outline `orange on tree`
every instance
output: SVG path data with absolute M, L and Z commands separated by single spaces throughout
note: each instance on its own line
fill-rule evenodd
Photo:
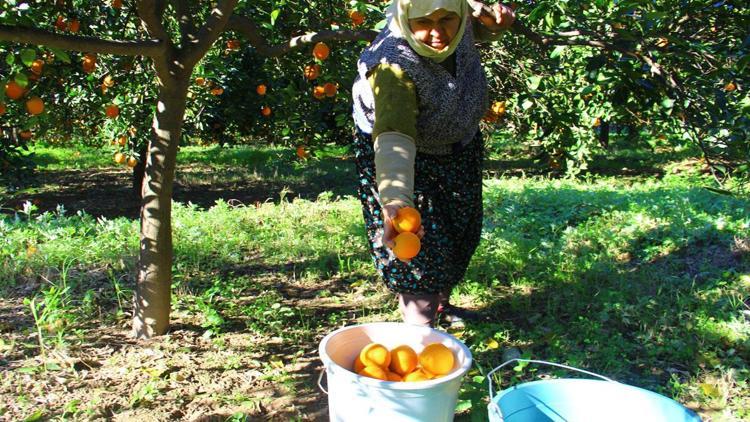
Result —
M 96 66 L 97 57 L 96 54 L 91 53 L 87 53 L 84 57 L 82 63 L 82 65 L 84 72 L 89 73 L 93 72 L 95 70 Z
M 5 113 L 7 109 L 5 104 L 4 103 L 0 103 L 0 115 L 6 114 Z
M 325 84 L 324 84 L 323 88 L 324 92 L 327 97 L 334 97 L 336 94 L 338 89 L 336 84 L 329 82 Z
M 31 138 L 32 138 L 33 134 L 30 130 L 24 130 L 19 133 L 19 136 L 23 139 L 27 140 Z
M 428 373 L 434 375 L 444 375 L 448 373 L 453 369 L 455 358 L 450 348 L 440 343 L 433 343 L 426 346 L 424 350 L 419 354 L 419 363 L 422 369 Z
M 365 22 L 365 16 L 360 12 L 356 10 L 352 10 L 349 12 L 349 16 L 354 26 L 358 26 Z
M 68 24 L 68 30 L 73 33 L 77 33 L 80 29 L 80 21 L 76 19 L 72 19 Z
M 33 115 L 37 115 L 43 112 L 44 108 L 44 103 L 40 98 L 35 96 L 30 98 L 26 103 L 26 107 L 29 114 Z
M 128 167 L 133 168 L 138 164 L 138 160 L 134 157 L 132 157 L 132 156 L 128 158 L 126 163 Z
M 223 94 L 224 90 L 223 88 L 219 87 L 214 87 L 216 88 L 212 88 L 210 92 L 212 94 L 210 95 L 218 96 Z
M 313 51 L 313 56 L 317 59 L 323 61 L 327 59 L 330 53 L 330 50 L 328 46 L 323 42 L 319 42 L 314 46 Z
M 506 111 L 506 102 L 504 101 L 496 101 L 491 105 L 491 110 L 495 115 L 500 116 L 504 115 Z
M 125 135 L 121 135 L 116 141 L 117 145 L 122 146 L 124 147 L 127 143 L 127 138 Z
M 393 252 L 398 259 L 404 260 L 408 260 L 416 256 L 419 252 L 421 248 L 421 242 L 418 236 L 411 232 L 403 232 L 394 237 L 394 243 Z
M 231 40 L 227 40 L 226 45 L 227 49 L 232 50 L 239 50 L 241 46 L 241 44 L 239 40 L 235 39 L 229 39 Z
M 601 124 L 601 118 L 597 117 L 594 121 L 592 125 L 592 127 L 599 127 Z
M 307 159 L 309 156 L 309 154 L 305 146 L 306 145 L 298 145 L 296 149 L 296 155 L 301 159 Z
M 392 223 L 397 232 L 401 233 L 404 232 L 409 232 L 416 233 L 419 229 L 421 225 L 421 217 L 419 212 L 414 207 L 403 207 L 398 209 L 396 216 L 393 218 Z
M 359 357 L 362 363 L 366 366 L 376 366 L 385 369 L 390 365 L 391 359 L 389 350 L 384 345 L 377 343 L 370 343 L 361 350 Z
M 105 109 L 105 113 L 107 117 L 111 118 L 115 118 L 119 116 L 119 108 L 118 106 L 114 104 L 109 104 Z
M 56 20 L 54 26 L 55 24 L 56 29 L 60 31 L 65 31 L 67 27 L 67 25 L 63 16 L 59 15 Z
M 110 88 L 114 86 L 115 82 L 114 78 L 110 75 L 108 75 L 104 77 L 103 81 L 103 85 L 104 85 L 109 88 Z
M 11 99 L 16 100 L 20 99 L 24 95 L 25 91 L 19 84 L 13 80 L 6 83 L 5 88 L 5 93 L 7 97 Z
M 122 164 L 126 162 L 126 155 L 120 152 L 116 152 L 113 157 L 114 161 L 119 164 Z
M 265 117 L 269 117 L 272 113 L 272 111 L 270 107 L 268 106 L 264 106 L 261 110 L 261 114 Z
M 735 90 L 736 90 L 736 86 L 733 82 L 729 82 L 724 86 L 724 90 L 727 92 L 731 92 Z
M 408 345 L 400 345 L 390 351 L 391 355 L 391 361 L 389 368 L 391 371 L 399 375 L 403 376 L 414 371 L 418 364 L 418 356 L 414 350 Z
M 316 79 L 319 77 L 321 68 L 320 69 L 320 65 L 316 64 L 309 64 L 304 67 L 304 69 L 303 74 L 306 79 L 311 81 Z
M 319 85 L 313 88 L 313 94 L 314 98 L 318 99 L 322 99 L 325 98 L 325 90 L 323 86 Z
M 206 81 L 204 77 L 196 77 L 195 80 L 195 84 L 199 86 L 204 86 L 206 83 Z
M 382 368 L 378 366 L 365 366 L 362 370 L 358 372 L 359 375 L 382 380 L 387 381 L 388 379 L 387 371 Z
M 35 59 L 32 63 L 30 67 L 31 72 L 36 75 L 40 75 L 42 72 L 44 65 L 44 61 L 40 59 Z
M 121 8 L 123 4 L 122 0 L 112 0 L 111 4 L 113 8 L 118 9 L 120 9 Z
M 257 94 L 262 96 L 266 95 L 267 91 L 267 89 L 266 85 L 262 84 L 261 84 L 256 87 L 256 92 Z

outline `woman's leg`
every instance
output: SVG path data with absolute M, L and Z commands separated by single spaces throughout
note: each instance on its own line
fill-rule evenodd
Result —
M 434 324 L 440 299 L 440 294 L 417 294 L 399 293 L 399 308 L 404 322 L 410 324 L 431 326 Z

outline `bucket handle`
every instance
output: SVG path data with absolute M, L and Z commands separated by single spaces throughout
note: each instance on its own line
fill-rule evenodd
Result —
M 514 358 L 503 363 L 489 372 L 486 376 L 488 380 L 490 397 L 490 403 L 495 404 L 492 400 L 494 396 L 493 382 L 491 376 L 500 369 L 513 362 L 521 362 L 534 363 L 553 366 L 589 375 L 610 382 L 618 382 L 609 378 L 595 373 L 570 366 L 541 360 L 526 359 L 520 358 Z
M 326 367 L 323 367 L 319 372 L 318 381 L 317 379 L 317 384 L 320 390 L 327 395 L 328 395 L 328 393 L 327 389 L 322 386 L 322 380 L 323 376 L 326 372 Z

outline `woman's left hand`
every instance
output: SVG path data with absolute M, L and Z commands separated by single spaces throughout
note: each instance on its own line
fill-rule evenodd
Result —
M 498 32 L 510 28 L 515 20 L 515 11 L 510 7 L 501 3 L 496 3 L 488 8 L 493 12 L 489 13 L 485 4 L 479 1 L 469 0 L 468 2 L 473 11 L 472 13 L 473 17 L 480 21 L 482 25 L 486 27 L 491 32 Z

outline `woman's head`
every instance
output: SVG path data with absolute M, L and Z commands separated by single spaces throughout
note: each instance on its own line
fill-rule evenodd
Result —
M 391 19 L 390 27 L 393 32 L 407 40 L 412 48 L 419 54 L 439 62 L 448 57 L 455 49 L 461 40 L 465 29 L 469 8 L 466 0 L 393 0 L 389 13 Z

